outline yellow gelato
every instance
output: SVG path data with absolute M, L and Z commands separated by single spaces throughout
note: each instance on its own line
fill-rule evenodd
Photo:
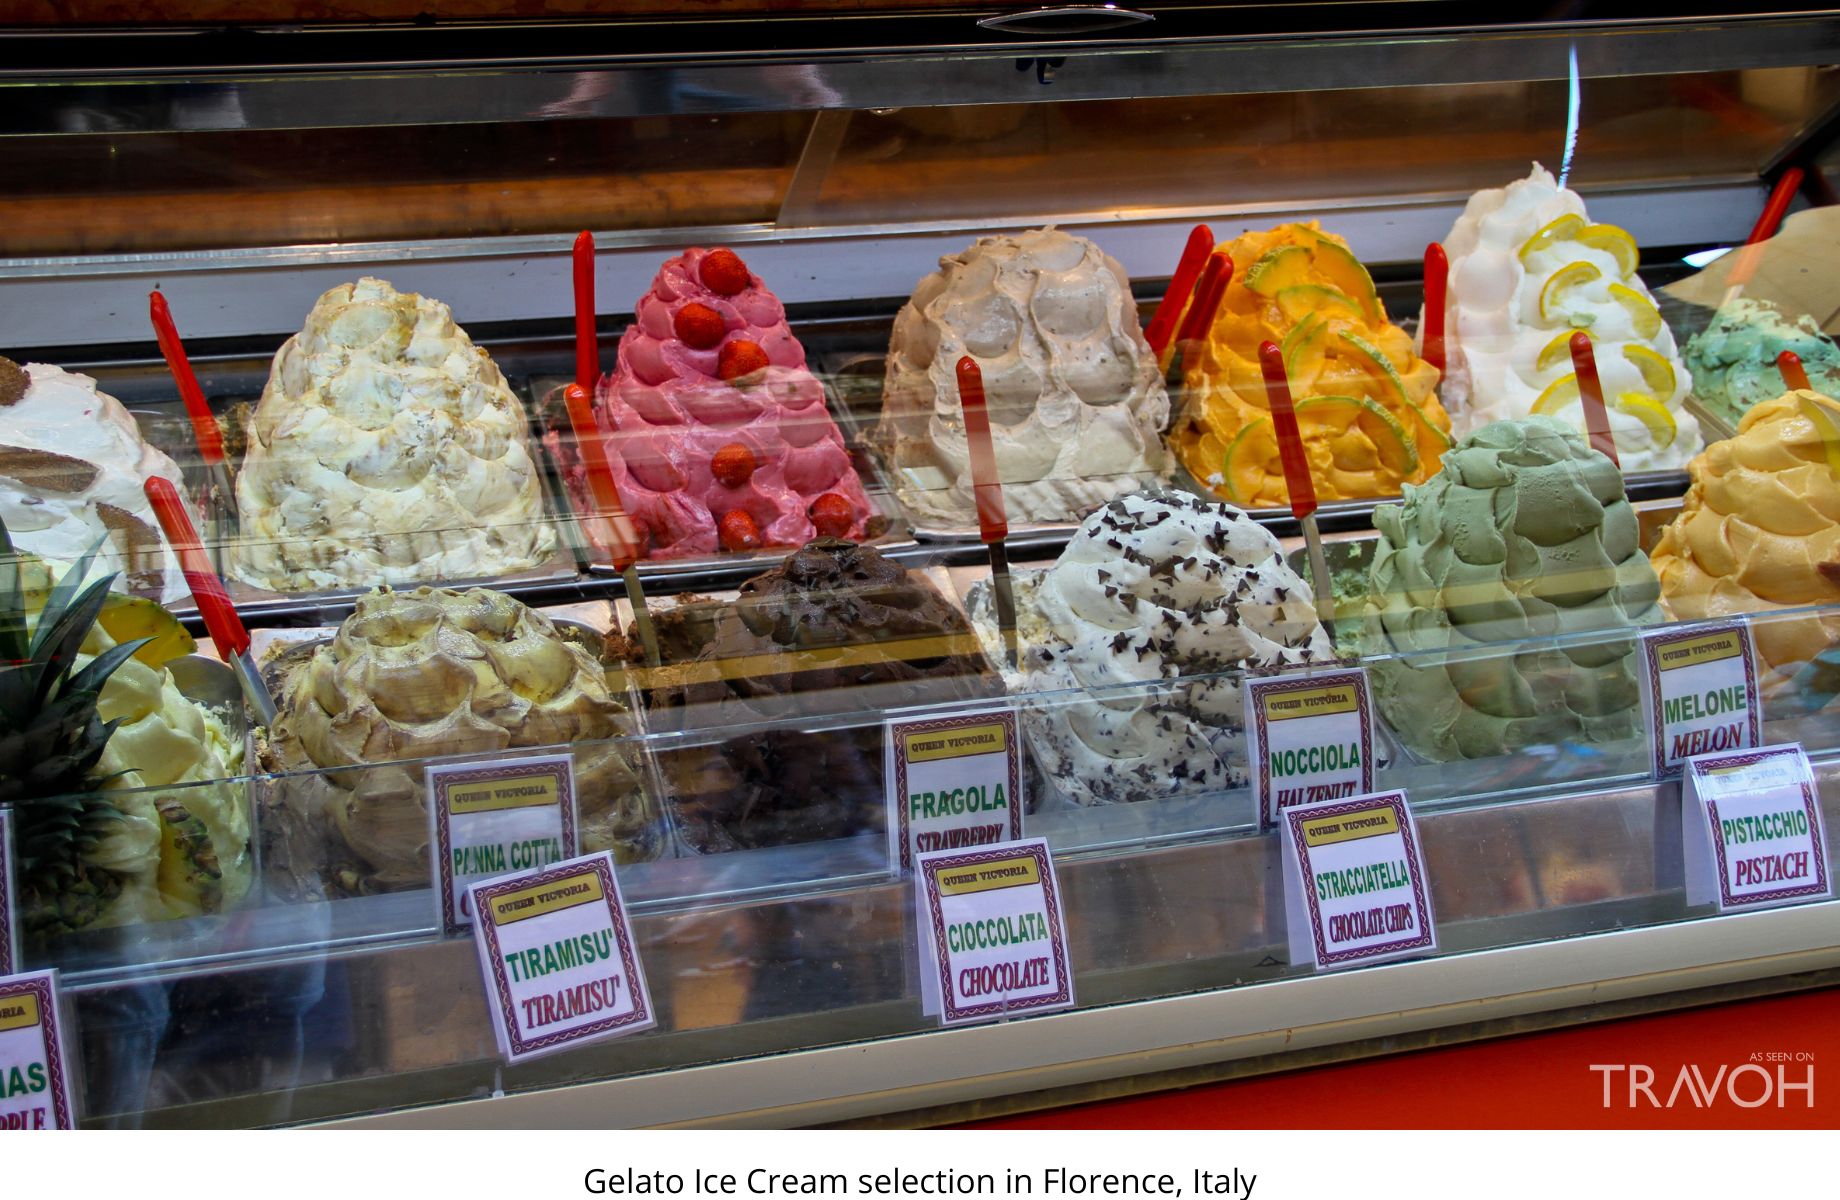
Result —
M 1224 248 L 1235 264 L 1234 276 L 1203 346 L 1190 353 L 1185 364 L 1184 407 L 1168 438 L 1190 473 L 1224 499 L 1250 509 L 1289 503 L 1258 356 L 1260 344 L 1269 340 L 1283 349 L 1300 429 L 1320 500 L 1396 496 L 1405 482 L 1424 482 L 1436 472 L 1442 452 L 1450 446 L 1450 421 L 1433 393 L 1439 372 L 1413 352 L 1410 337 L 1388 320 L 1368 272 L 1344 241 L 1309 222 L 1244 235 Z
M 1667 606 L 1675 618 L 1689 620 L 1840 604 L 1840 402 L 1811 391 L 1797 391 L 1757 404 L 1746 413 L 1733 439 L 1713 443 L 1690 463 L 1691 484 L 1680 515 L 1667 527 L 1651 555 Z M 1829 613 L 1803 619 L 1759 621 L 1753 626 L 1758 653 L 1768 668 L 1789 668 L 1812 658 L 1840 638 L 1840 615 Z

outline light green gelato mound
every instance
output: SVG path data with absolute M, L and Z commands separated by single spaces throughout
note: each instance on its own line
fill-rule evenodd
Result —
M 1742 297 L 1719 309 L 1707 329 L 1688 340 L 1684 358 L 1692 375 L 1694 396 L 1710 411 L 1734 429 L 1752 406 L 1788 390 L 1775 362 L 1783 350 L 1792 351 L 1800 357 L 1814 389 L 1828 395 L 1840 395 L 1840 346 L 1821 332 L 1811 317 L 1804 315 L 1792 321 L 1775 304 Z
M 1626 499 L 1620 469 L 1571 429 L 1545 417 L 1490 423 L 1444 454 L 1440 473 L 1421 486 L 1406 485 L 1402 503 L 1377 508 L 1374 521 L 1381 535 L 1371 570 L 1359 646 L 1368 664 L 1381 711 L 1397 736 L 1420 757 L 1440 761 L 1500 756 L 1529 745 L 1615 741 L 1636 736 L 1641 720 L 1636 644 L 1629 636 L 1591 637 L 1660 621 L 1658 580 L 1640 546 L 1637 517 Z

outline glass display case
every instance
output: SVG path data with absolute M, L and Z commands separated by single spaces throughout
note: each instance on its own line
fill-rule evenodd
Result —
M 0 513 L 15 552 L 0 557 L 0 796 L 10 813 L 16 971 L 55 968 L 69 1005 L 81 1118 L 94 1126 L 777 1124 L 942 1120 L 1840 980 L 1835 900 L 1731 911 L 1689 898 L 1682 785 L 1657 779 L 1649 635 L 1737 622 L 1748 689 L 1734 721 L 1675 750 L 1799 745 L 1811 769 L 1815 846 L 1840 834 L 1840 231 L 1827 174 L 1840 121 L 1840 13 L 1517 6 L 881 6 L 517 20 L 467 4 L 410 24 L 319 22 L 285 4 L 206 6 L 186 21 L 77 27 L 0 0 L 14 56 L 0 113 Z M 1024 833 L 1052 851 L 1076 1004 L 1064 1011 L 953 1029 L 922 1010 L 922 928 L 889 824 L 901 800 L 889 723 L 970 711 L 1012 717 Z M 462 870 L 476 879 L 611 851 L 657 1028 L 514 1065 L 499 1056 L 474 939 L 455 923 L 432 796 L 444 771 L 566 755 L 565 837 Z M 1416 958 L 1329 972 L 1294 959 L 1248 681 L 1356 668 L 1371 696 L 1370 790 L 1403 790 L 1415 823 L 1438 942 Z

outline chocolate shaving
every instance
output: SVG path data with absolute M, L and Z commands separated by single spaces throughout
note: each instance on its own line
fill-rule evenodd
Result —
M 0 474 L 16 479 L 29 488 L 71 494 L 83 492 L 94 483 L 99 473 L 96 465 L 80 459 L 50 451 L 0 444 Z
M 20 365 L 0 355 L 0 407 L 11 407 L 23 398 L 30 384 L 30 377 Z

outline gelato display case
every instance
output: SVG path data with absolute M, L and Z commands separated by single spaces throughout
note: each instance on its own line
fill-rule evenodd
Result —
M 268 0 L 128 24 L 73 25 L 3 0 L 0 139 L 12 166 L 0 213 L 0 948 L 14 972 L 56 971 L 78 1118 L 93 1127 L 934 1124 L 1840 982 L 1840 318 L 1840 12 L 1466 5 L 770 5 L 525 18 L 486 5 L 358 26 Z M 465 887 L 600 854 L 650 1028 L 513 1055 L 493 1008 L 513 1003 Z M 1059 1000 L 961 1024 L 914 856 L 1008 845 L 1018 833 L 1045 846 Z M 1426 940 L 1368 963 L 1306 950 L 1304 808 L 1390 792 Z M 918 793 L 907 735 L 969 714 L 993 724 L 1001 788 Z M 1795 840 L 1781 888 L 1727 889 L 1718 813 L 1767 785 L 1798 797 L 1789 819 L 1729 834 Z M 1266 679 L 1308 688 L 1361 731 L 1317 756 L 1279 748 Z M 456 781 L 544 779 L 465 803 Z M 1763 784 L 1747 752 L 1793 747 Z M 1675 666 L 1737 682 L 1684 693 Z M 563 989 L 547 1020 L 606 993 Z

